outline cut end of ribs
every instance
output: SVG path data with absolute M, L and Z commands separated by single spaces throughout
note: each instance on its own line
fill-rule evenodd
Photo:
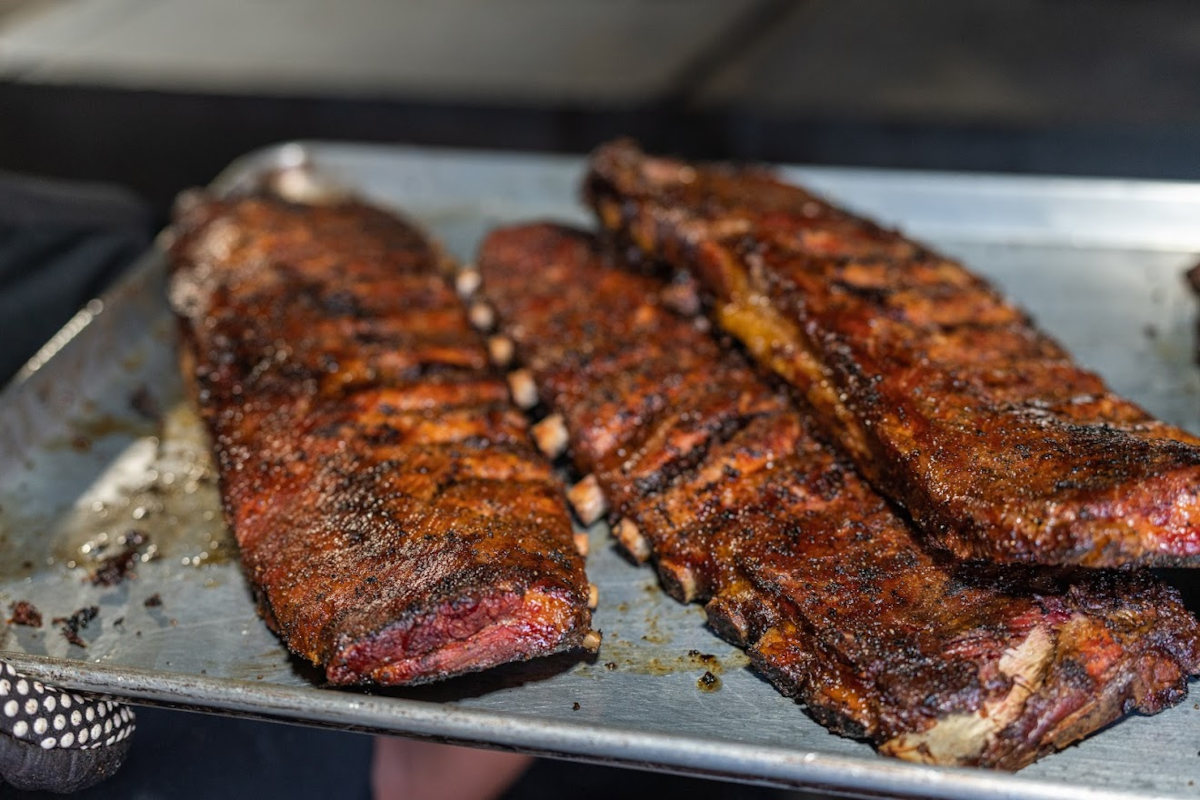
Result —
M 1200 437 L 1154 419 L 1137 405 L 1112 393 L 1098 376 L 1075 365 L 1067 353 L 984 280 L 920 244 L 837 207 L 760 169 L 694 165 L 644 154 L 630 141 L 604 145 L 593 154 L 584 192 L 604 227 L 621 242 L 696 277 L 714 301 L 716 321 L 745 345 L 755 359 L 793 385 L 820 425 L 876 489 L 907 509 L 931 544 L 962 558 L 1017 563 L 1090 566 L 1200 566 Z
M 939 764 L 975 765 L 985 763 L 1007 769 L 1019 769 L 1044 754 L 1066 747 L 1095 730 L 1097 718 L 1112 718 L 1124 712 L 1154 713 L 1179 702 L 1186 696 L 1188 676 L 1200 670 L 1200 653 L 1195 640 L 1195 622 L 1181 607 L 1174 593 L 1141 584 L 1125 584 L 1125 577 L 1112 579 L 1110 588 L 1094 587 L 1095 595 L 1106 598 L 1107 608 L 1098 609 L 1095 596 L 1085 599 L 1089 607 L 1071 609 L 1072 596 L 1003 650 L 996 664 L 996 675 L 1007 687 L 993 694 L 978 709 L 947 715 L 923 731 L 897 735 L 880 745 L 881 752 L 910 760 Z M 1128 591 L 1136 598 L 1131 604 L 1123 598 Z
M 394 624 L 377 633 L 353 638 L 331 658 L 325 674 L 332 684 L 377 683 L 383 685 L 412 685 L 494 667 L 511 661 L 535 658 L 582 646 L 586 633 L 586 619 L 581 620 L 577 598 L 533 588 L 524 592 L 498 592 L 474 601 L 459 599 L 434 608 L 411 622 Z

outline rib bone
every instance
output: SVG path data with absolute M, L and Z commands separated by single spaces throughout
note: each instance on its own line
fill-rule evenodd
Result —
M 468 317 L 473 327 L 481 331 L 490 331 L 495 326 L 496 320 L 495 310 L 486 302 L 476 301 L 468 308 Z
M 502 367 L 506 367 L 510 365 L 514 356 L 514 345 L 511 339 L 505 336 L 497 335 L 489 338 L 487 343 L 490 359 L 497 366 Z
M 689 603 L 700 597 L 699 582 L 695 570 L 683 563 L 665 559 L 660 559 L 658 566 L 660 580 L 667 593 L 680 602 Z M 644 537 L 640 537 L 643 544 L 649 556 L 649 547 L 645 543 Z
M 465 267 L 455 276 L 455 288 L 460 297 L 467 298 L 471 296 L 480 288 L 482 281 L 481 275 L 479 271 L 472 267 Z
M 531 430 L 538 448 L 547 456 L 551 458 L 556 458 L 564 453 L 568 444 L 568 433 L 561 415 L 553 413 L 534 425 Z
M 521 409 L 529 410 L 538 404 L 538 395 L 532 374 L 528 369 L 518 369 L 508 374 L 507 378 L 513 400 Z
M 641 533 L 637 525 L 627 518 L 623 518 L 617 524 L 614 530 L 614 534 L 624 549 L 639 563 L 645 562 L 651 554 L 649 543 Z M 694 593 L 695 583 L 693 579 L 692 589 Z
M 594 653 L 598 651 L 602 641 L 602 636 L 600 632 L 595 630 L 590 630 L 583 638 L 581 645 L 584 649 Z
M 589 475 L 571 487 L 567 493 L 568 499 L 580 521 L 585 525 L 591 526 L 608 511 L 608 502 L 594 475 Z

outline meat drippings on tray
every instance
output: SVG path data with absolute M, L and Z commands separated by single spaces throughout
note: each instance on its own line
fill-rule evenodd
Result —
M 71 644 L 81 648 L 87 648 L 87 642 L 80 636 L 81 632 L 89 627 L 99 614 L 99 606 L 90 606 L 79 609 L 67 617 L 57 617 L 52 620 L 52 624 L 60 626 L 60 634 Z
M 575 496 L 606 507 L 621 545 L 638 560 L 652 557 L 664 588 L 679 600 L 705 602 L 710 625 L 725 638 L 749 650 L 754 665 L 782 691 L 803 701 L 813 716 L 838 733 L 868 739 L 888 755 L 919 762 L 1017 768 L 1077 740 L 1131 711 L 1155 712 L 1184 698 L 1187 676 L 1200 668 L 1200 629 L 1175 592 L 1146 573 L 958 565 L 924 549 L 905 521 L 850 468 L 813 437 L 807 421 L 784 393 L 767 384 L 737 355 L 674 311 L 672 286 L 613 267 L 588 235 L 549 224 L 500 229 L 486 239 L 479 258 L 484 290 L 551 415 L 558 417 L 573 465 L 590 476 Z
M 10 607 L 11 615 L 9 622 L 15 625 L 27 627 L 41 628 L 43 625 L 43 615 L 37 607 L 28 601 L 21 600 L 12 603 Z
M 135 567 L 143 560 L 142 547 L 149 542 L 148 536 L 139 530 L 129 530 L 118 542 L 120 549 L 116 552 L 102 557 L 95 569 L 90 572 L 89 580 L 93 585 L 108 587 L 119 585 L 129 578 L 136 577 Z
M 184 370 L 214 444 L 224 507 L 265 619 L 295 653 L 323 667 L 331 683 L 413 684 L 577 647 L 589 632 L 588 588 L 561 491 L 546 461 L 529 442 L 526 419 L 510 404 L 506 383 L 490 370 L 484 342 L 471 328 L 446 272 L 447 264 L 426 238 L 392 214 L 352 201 L 312 207 L 254 195 L 225 200 L 190 196 L 178 214 L 169 298 L 181 318 Z
M 1200 564 L 1200 438 L 1154 419 L 1133 403 L 1113 394 L 1098 376 L 1075 365 L 1066 352 L 984 281 L 956 263 L 896 233 L 845 212 L 761 170 L 705 167 L 645 155 L 629 142 L 599 148 L 592 158 L 585 191 L 604 227 L 647 255 L 693 273 L 716 302 L 717 320 L 755 356 L 797 388 L 821 425 L 876 488 L 906 508 L 932 543 L 960 557 L 997 561 L 1096 566 Z

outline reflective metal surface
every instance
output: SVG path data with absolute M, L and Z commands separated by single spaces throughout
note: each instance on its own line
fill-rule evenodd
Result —
M 65 686 L 116 693 L 144 702 L 505 747 L 567 757 L 851 794 L 981 798 L 1194 797 L 1200 790 L 1200 695 L 1154 718 L 1131 718 L 1014 776 L 981 771 L 925 768 L 879 758 L 867 746 L 831 735 L 747 668 L 745 657 L 706 630 L 700 608 L 679 606 L 659 592 L 649 568 L 636 568 L 613 552 L 602 525 L 591 531 L 590 577 L 601 589 L 595 624 L 606 634 L 597 658 L 559 657 L 415 689 L 371 692 L 320 688 L 320 674 L 291 658 L 259 619 L 220 518 L 209 457 L 196 419 L 183 402 L 175 361 L 174 323 L 163 301 L 162 260 L 151 253 L 121 284 L 74 319 L 0 396 L 0 610 L 21 599 L 36 604 L 48 622 L 42 630 L 12 625 L 3 630 L 0 654 L 28 671 Z M 1200 249 L 1200 186 L 795 168 L 793 176 L 961 257 L 1024 304 L 1081 359 L 1157 415 L 1200 431 L 1200 371 L 1194 363 L 1196 308 L 1180 277 Z M 589 222 L 575 198 L 582 161 L 570 158 L 316 143 L 276 147 L 240 160 L 215 183 L 224 190 L 254 179 L 266 169 L 306 164 L 321 178 L 398 207 L 429 228 L 458 257 L 469 261 L 483 231 L 498 223 L 540 217 Z M 101 559 L 119 553 L 131 530 L 147 538 L 131 550 L 131 576 L 114 586 L 94 585 L 89 578 Z M 99 615 L 81 634 L 87 648 L 71 645 L 50 620 L 95 605 Z M 696 682 L 708 670 L 719 676 L 720 689 L 704 692 Z M 1174 572 L 1186 591 L 1200 595 L 1200 581 Z

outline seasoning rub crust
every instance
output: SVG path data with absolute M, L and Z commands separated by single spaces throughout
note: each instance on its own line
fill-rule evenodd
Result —
M 215 447 L 225 512 L 265 619 L 295 653 L 323 667 L 331 683 L 415 684 L 580 646 L 589 632 L 588 587 L 561 492 L 547 461 L 530 443 L 526 418 L 511 404 L 504 380 L 490 370 L 484 339 L 472 331 L 443 259 L 429 241 L 404 221 L 381 210 L 354 201 L 302 206 L 264 195 L 230 199 L 191 197 L 178 213 L 169 292 L 181 322 L 184 370 Z
M 585 190 L 603 225 L 651 256 L 693 273 L 716 300 L 718 324 L 741 340 L 756 358 L 798 388 L 821 425 L 876 488 L 907 509 L 931 542 L 961 558 L 1048 564 L 1200 566 L 1200 438 L 1158 420 L 1109 390 L 1098 376 L 1077 366 L 1063 349 L 984 281 L 950 259 L 756 169 L 701 167 L 645 155 L 627 141 L 602 146 L 593 156 Z
M 586 478 L 572 494 L 589 512 L 606 507 L 621 545 L 636 559 L 653 558 L 664 588 L 679 600 L 705 602 L 710 623 L 722 636 L 750 651 L 754 665 L 782 691 L 803 701 L 812 715 L 838 733 L 868 739 L 886 754 L 913 761 L 1015 769 L 1093 732 L 1130 711 L 1154 712 L 1182 699 L 1187 677 L 1200 669 L 1200 629 L 1175 592 L 1146 573 L 958 565 L 926 550 L 903 519 L 850 468 L 819 443 L 785 393 L 763 382 L 738 354 L 723 349 L 699 324 L 672 309 L 694 307 L 680 288 L 612 266 L 588 234 L 546 224 L 497 230 L 485 240 L 479 260 L 485 293 L 548 409 L 565 431 L 569 456 Z

